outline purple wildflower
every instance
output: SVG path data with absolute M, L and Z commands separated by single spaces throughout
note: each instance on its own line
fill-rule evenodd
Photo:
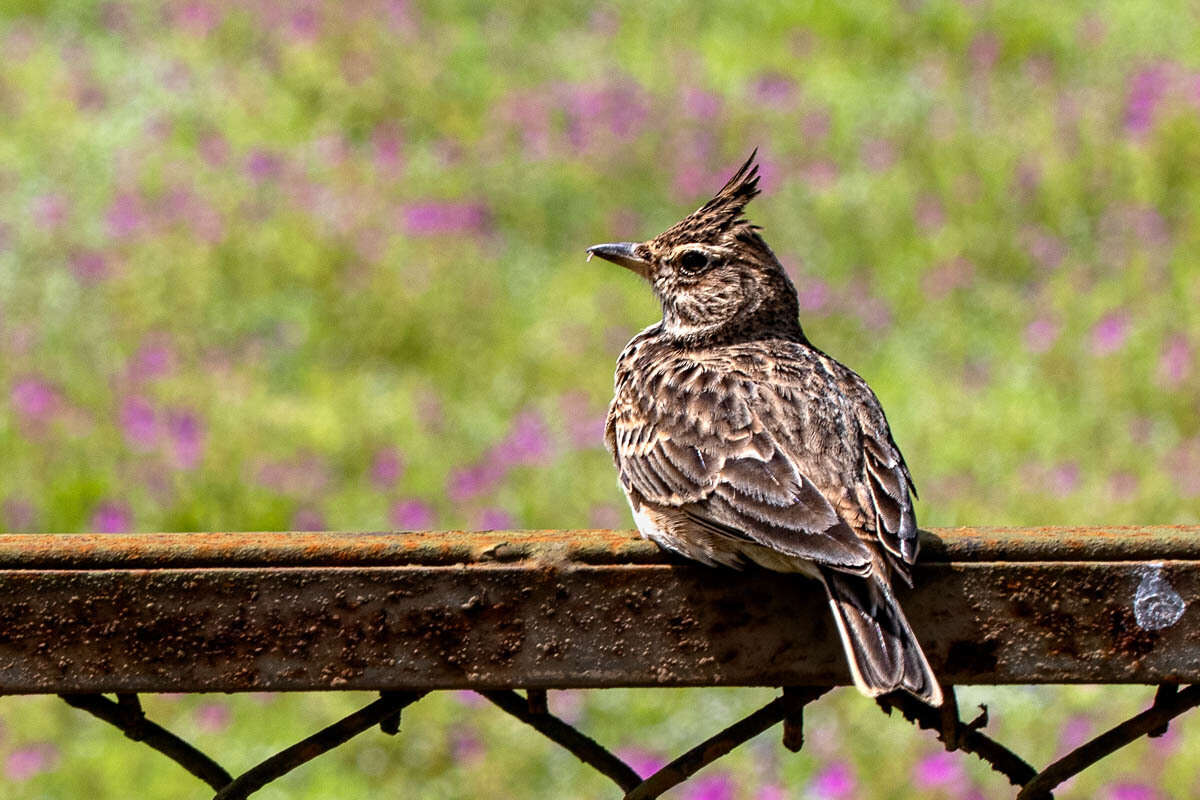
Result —
M 776 72 L 762 73 L 754 82 L 752 89 L 755 101 L 760 104 L 777 108 L 784 108 L 791 104 L 797 94 L 797 87 L 795 81 L 786 75 Z
M 60 194 L 51 193 L 36 197 L 33 201 L 32 214 L 33 219 L 41 228 L 52 231 L 58 229 L 66 219 L 68 212 L 67 200 Z
M 177 8 L 174 17 L 175 25 L 185 32 L 205 37 L 221 23 L 221 12 L 210 3 L 199 0 L 190 0 Z
M 874 138 L 864 142 L 861 148 L 860 155 L 864 164 L 868 170 L 876 172 L 885 171 L 895 164 L 897 157 L 896 148 L 889 140 L 882 138 Z
M 131 511 L 126 503 L 115 501 L 106 501 L 98 505 L 92 516 L 91 527 L 93 531 L 101 533 L 128 533 L 132 523 Z
M 920 760 L 915 766 L 913 772 L 913 781 L 915 786 L 925 792 L 937 789 L 960 787 L 967 778 L 961 762 L 960 754 L 951 753 L 942 751 L 932 754 Z
M 653 774 L 667 764 L 666 759 L 654 752 L 637 747 L 620 748 L 614 754 L 632 768 L 643 780 Z
M 30 779 L 44 772 L 51 771 L 58 763 L 60 756 L 60 751 L 53 743 L 45 742 L 40 742 L 16 748 L 7 756 L 4 767 L 6 777 L 15 782 L 22 782 Z
M 202 421 L 197 413 L 189 409 L 176 409 L 168 413 L 166 422 L 167 432 L 171 444 L 173 460 L 177 468 L 187 470 L 195 468 L 202 458 L 205 444 L 205 433 Z
M 299 41 L 314 41 L 319 37 L 321 30 L 321 18 L 317 9 L 310 5 L 305 5 L 291 13 L 288 28 L 293 35 L 293 39 Z
M 850 308 L 859 321 L 868 329 L 874 331 L 882 331 L 892 324 L 892 315 L 891 310 L 886 300 L 873 294 L 868 283 L 860 279 L 849 285 L 847 294 Z
M 1122 782 L 1110 786 L 1106 794 L 1107 800 L 1159 800 L 1162 796 L 1158 790 L 1146 784 L 1127 782 Z
M 210 133 L 201 139 L 198 146 L 199 154 L 210 167 L 217 167 L 224 166 L 228 161 L 231 155 L 231 149 L 227 140 L 219 133 Z
M 826 766 L 815 775 L 809 786 L 810 793 L 821 800 L 835 800 L 854 796 L 857 788 L 857 783 L 851 766 L 843 761 L 834 761 Z
M 224 732 L 229 726 L 232 719 L 232 712 L 227 702 L 214 702 L 201 703 L 195 710 L 194 715 L 195 723 L 202 732 L 214 734 Z
M 89 250 L 75 253 L 70 257 L 70 267 L 72 272 L 81 283 L 91 285 L 102 281 L 108 276 L 108 265 L 107 260 L 103 253 Z
M 148 401 L 138 396 L 132 396 L 124 399 L 121 406 L 120 415 L 120 424 L 126 441 L 135 448 L 141 450 L 150 450 L 156 445 L 159 431 L 155 411 Z
M 1128 427 L 1128 436 L 1133 443 L 1143 447 L 1148 446 L 1155 429 L 1154 420 L 1150 417 L 1142 415 L 1136 415 L 1131 418 Z
M 412 236 L 423 236 L 460 233 L 478 233 L 487 230 L 490 225 L 490 215 L 485 205 L 479 203 L 435 202 L 427 202 L 408 205 L 403 209 L 402 222 L 405 229 Z
M 283 160 L 278 154 L 262 149 L 256 149 L 247 157 L 245 166 L 246 172 L 255 182 L 260 183 L 278 179 L 283 173 Z
M 1160 758 L 1164 758 L 1168 757 L 1177 751 L 1184 742 L 1184 738 L 1178 725 L 1171 725 L 1163 735 L 1150 738 L 1148 743 L 1155 753 Z
M 736 793 L 736 785 L 731 776 L 725 773 L 718 773 L 693 779 L 686 784 L 684 792 L 682 796 L 683 800 L 734 800 Z
M 9 531 L 29 531 L 33 529 L 37 518 L 37 513 L 34 509 L 34 504 L 22 498 L 8 498 L 0 508 L 0 517 L 4 523 L 5 529 Z
M 1061 729 L 1058 746 L 1058 754 L 1063 755 L 1083 744 L 1091 738 L 1094 727 L 1094 722 L 1088 715 L 1078 714 L 1070 717 Z
M 509 434 L 492 449 L 492 458 L 504 466 L 537 464 L 546 460 L 550 453 L 551 447 L 549 435 L 544 419 L 537 410 L 528 410 L 518 415 Z
M 488 460 L 480 463 L 452 470 L 447 480 L 447 495 L 454 503 L 462 503 L 486 494 L 496 488 L 505 475 L 505 469 L 498 463 Z
M 1040 317 L 1027 324 L 1024 334 L 1026 348 L 1032 353 L 1044 353 L 1052 347 L 1059 334 L 1059 325 L 1051 319 L 1044 317 Z
M 630 141 L 639 134 L 650 111 L 648 102 L 640 88 L 629 81 L 607 84 L 572 85 L 565 88 L 561 101 L 568 116 L 567 135 L 570 142 L 576 149 L 584 149 L 592 144 L 592 132 L 599 126 L 604 126 L 615 141 Z
M 839 170 L 835 162 L 828 159 L 817 159 L 810 162 L 801 170 L 805 181 L 815 190 L 822 190 L 832 187 L 837 181 L 839 177 Z
M 194 233 L 199 240 L 210 244 L 218 242 L 224 237 L 224 222 L 221 214 L 212 204 L 201 198 L 188 186 L 174 186 L 168 191 L 156 210 L 162 219 Z
M 9 497 L 4 502 L 0 510 L 5 529 L 11 532 L 28 532 L 34 530 L 36 519 L 36 512 L 32 503 L 26 499 L 15 497 Z
M 391 507 L 389 518 L 392 525 L 401 530 L 427 530 L 433 527 L 434 519 L 434 514 L 432 509 L 428 504 L 416 499 L 408 499 L 395 502 Z
M 326 529 L 326 524 L 324 516 L 320 511 L 310 508 L 301 508 L 294 513 L 291 520 L 290 529 L 293 531 L 322 531 Z
M 672 189 L 676 197 L 683 199 L 691 199 L 701 193 L 706 186 L 712 182 L 713 176 L 703 163 L 691 159 L 687 159 L 675 166 L 672 182 Z
M 386 10 L 389 26 L 392 30 L 399 32 L 411 32 L 415 30 L 417 22 L 416 15 L 409 0 L 387 0 L 382 4 Z
M 1140 482 L 1138 476 L 1126 470 L 1120 470 L 1111 474 L 1109 478 L 1109 490 L 1113 500 L 1119 502 L 1126 501 L 1132 498 L 1137 494 Z
M 1045 55 L 1031 55 L 1022 63 L 1022 70 L 1028 79 L 1040 87 L 1047 87 L 1055 76 L 1055 63 L 1053 59 Z
M 1021 238 L 1026 251 L 1031 259 L 1044 269 L 1051 270 L 1059 266 L 1067 252 L 1066 246 L 1062 240 L 1044 228 L 1037 228 L 1031 227 L 1022 231 Z
M 1080 482 L 1080 468 L 1074 461 L 1066 461 L 1056 465 L 1049 471 L 1048 478 L 1049 487 L 1058 497 L 1066 497 L 1077 490 Z
M 478 526 L 480 530 L 510 530 L 516 527 L 515 521 L 512 515 L 504 509 L 498 508 L 485 508 L 480 514 Z
M 452 695 L 458 703 L 467 708 L 477 709 L 489 706 L 487 701 L 476 692 L 468 690 L 457 690 L 452 693 Z
M 15 381 L 10 390 L 10 403 L 15 412 L 29 422 L 38 423 L 46 423 L 61 411 L 63 403 L 58 390 L 39 377 L 27 377 Z
M 1161 382 L 1169 388 L 1176 388 L 1182 384 L 1193 371 L 1194 355 L 1185 336 L 1181 334 L 1175 334 L 1166 340 L 1158 365 L 1158 375 Z
M 468 764 L 479 761 L 484 757 L 486 750 L 485 744 L 475 727 L 461 724 L 452 727 L 449 733 L 451 754 L 453 761 L 457 764 Z
M 682 104 L 685 114 L 692 118 L 704 121 L 712 120 L 720 114 L 722 107 L 722 98 L 717 94 L 696 88 L 688 87 L 683 90 Z
M 1140 70 L 1131 77 L 1125 116 L 1125 130 L 1135 136 L 1141 136 L 1147 133 L 1153 126 L 1156 109 L 1166 94 L 1168 87 L 1169 78 L 1166 68 L 1162 65 L 1155 65 Z
M 998 61 L 1001 51 L 1001 45 L 999 40 L 993 33 L 981 33 L 974 38 L 969 47 L 969 59 L 976 71 L 983 73 L 990 72 Z
M 833 299 L 833 293 L 828 283 L 820 278 L 813 277 L 800 280 L 798 287 L 798 297 L 800 308 L 805 313 L 819 313 L 825 311 L 830 305 Z
M 73 69 L 71 76 L 71 93 L 79 110 L 84 112 L 103 110 L 107 104 L 107 94 L 91 73 Z
M 1191 498 L 1200 497 L 1200 436 L 1194 436 L 1182 442 L 1167 455 L 1166 463 L 1176 482 L 1182 496 Z
M 351 155 L 351 144 L 344 135 L 333 134 L 318 137 L 311 142 L 310 151 L 320 163 L 329 166 L 335 166 L 343 164 Z
M 805 113 L 800 122 L 800 130 L 802 138 L 806 143 L 813 144 L 819 143 L 830 134 L 832 127 L 832 116 L 827 110 L 816 110 Z
M 552 713 L 569 724 L 578 724 L 584 716 L 586 702 L 584 693 L 579 690 L 555 690 L 547 694 L 548 706 Z
M 1162 247 L 1170 242 L 1170 230 L 1167 221 L 1161 213 L 1154 207 L 1147 206 L 1131 210 L 1133 232 L 1140 243 L 1154 247 Z
M 1121 349 L 1125 343 L 1129 332 L 1129 317 L 1125 312 L 1115 311 L 1105 316 L 1093 327 L 1091 352 L 1097 356 L 1103 356 L 1111 354 Z
M 759 788 L 754 796 L 754 800 L 788 800 L 789 794 L 785 787 L 776 783 L 769 783 Z
M 164 340 L 151 340 L 143 343 L 128 363 L 127 370 L 129 377 L 135 381 L 158 378 L 167 375 L 173 370 L 176 359 L 174 349 Z
M 552 126 L 549 108 L 542 94 L 517 92 L 503 99 L 496 107 L 495 113 L 501 122 L 520 136 L 526 156 L 533 159 L 543 159 L 550 155 L 551 150 Z
M 106 216 L 107 225 L 110 235 L 116 239 L 125 239 L 129 238 L 139 231 L 145 224 L 145 211 L 139 196 L 130 192 L 121 192 L 114 197 L 109 206 Z
M 616 529 L 626 521 L 623 511 L 618 505 L 605 503 L 593 506 L 589 512 L 589 523 L 591 527 L 599 529 Z
M 604 413 L 593 412 L 587 395 L 581 392 L 572 392 L 563 396 L 560 402 L 561 413 L 567 430 L 567 434 L 572 446 L 578 449 L 582 449 L 602 446 L 606 418 Z
M 1042 183 L 1043 177 L 1042 167 L 1034 160 L 1022 159 L 1015 165 L 1013 181 L 1015 189 L 1022 198 L 1026 200 L 1032 199 L 1039 189 Z
M 374 163 L 379 170 L 392 175 L 402 167 L 402 155 L 403 139 L 397 127 L 386 125 L 379 125 L 373 131 L 371 141 L 374 157 Z
M 290 460 L 262 463 L 257 470 L 257 481 L 262 485 L 280 493 L 294 497 L 308 499 L 318 496 L 326 489 L 331 479 L 328 465 L 320 456 L 310 454 L 298 456 Z
M 774 160 L 767 154 L 760 150 L 757 161 L 759 167 L 760 185 L 764 191 L 769 191 L 778 185 L 780 176 L 782 172 L 778 162 Z M 740 163 L 728 164 L 724 174 L 730 174 L 740 167 Z
M 914 217 L 917 225 L 922 231 L 931 232 L 937 231 L 944 226 L 946 217 L 943 205 L 937 197 L 929 195 L 923 195 L 917 202 Z
M 370 470 L 371 481 L 378 489 L 383 490 L 391 488 L 404 472 L 404 463 L 400 451 L 393 447 L 378 450 L 373 458 Z

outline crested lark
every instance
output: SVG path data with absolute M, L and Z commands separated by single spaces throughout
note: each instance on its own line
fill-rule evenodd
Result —
M 891 576 L 898 575 L 909 584 L 918 546 L 911 475 L 893 439 L 878 398 L 859 375 L 811 345 L 800 326 L 796 290 L 756 227 L 741 216 L 747 203 L 758 194 L 758 171 L 753 154 L 712 200 L 662 234 L 646 242 L 596 245 L 587 252 L 626 267 L 649 281 L 662 309 L 663 319 L 635 336 L 619 356 L 605 437 L 640 533 L 667 549 L 708 564 L 739 567 L 752 562 L 773 570 L 806 574 L 824 584 L 856 687 L 872 697 L 901 688 L 936 706 L 942 703 L 942 691 L 892 591 Z

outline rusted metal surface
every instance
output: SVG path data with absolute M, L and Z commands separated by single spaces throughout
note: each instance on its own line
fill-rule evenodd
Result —
M 0 535 L 0 692 L 15 693 L 362 689 L 399 691 L 462 688 L 730 685 L 816 686 L 850 682 L 820 587 L 796 576 L 718 570 L 674 561 L 628 533 L 595 531 L 518 533 L 35 535 Z M 926 534 L 916 591 L 901 590 L 901 602 L 943 683 L 1195 682 L 1200 674 L 1200 527 L 1093 529 L 941 529 Z
M 674 563 L 655 546 L 629 531 L 592 530 L 395 532 L 82 534 L 0 534 L 0 569 L 91 569 L 133 567 L 208 567 L 426 566 L 523 561 L 568 562 L 593 565 Z M 921 532 L 921 562 L 1200 560 L 1200 526 L 1172 526 L 1052 527 L 1022 528 L 944 528 Z

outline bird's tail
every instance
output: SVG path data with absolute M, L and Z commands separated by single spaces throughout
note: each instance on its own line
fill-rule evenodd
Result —
M 943 695 L 937 680 L 900 607 L 888 587 L 878 580 L 822 569 L 822 577 L 855 684 L 864 694 L 874 697 L 899 689 L 905 690 L 935 707 L 943 703 Z

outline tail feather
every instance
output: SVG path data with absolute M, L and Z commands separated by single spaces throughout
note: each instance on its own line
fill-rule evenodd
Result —
M 888 587 L 875 578 L 858 576 L 822 569 L 822 577 L 855 684 L 865 694 L 874 697 L 902 688 L 935 707 L 943 703 L 942 691 L 900 607 Z

